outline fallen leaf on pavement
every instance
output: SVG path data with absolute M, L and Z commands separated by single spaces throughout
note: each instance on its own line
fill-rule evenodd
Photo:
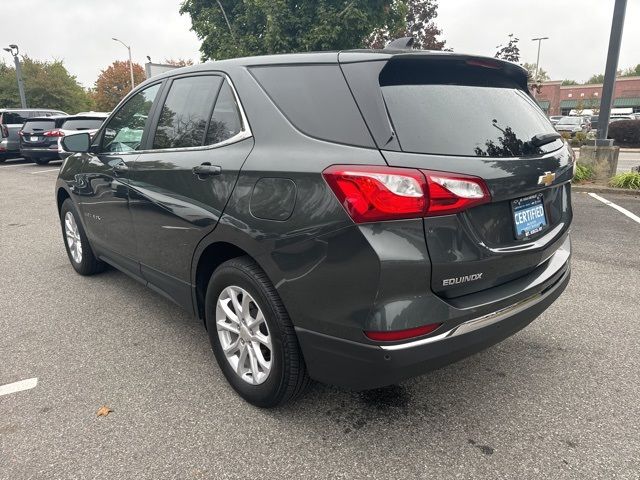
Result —
M 103 406 L 99 408 L 97 412 L 97 416 L 106 416 L 110 413 L 114 411 L 107 406 Z

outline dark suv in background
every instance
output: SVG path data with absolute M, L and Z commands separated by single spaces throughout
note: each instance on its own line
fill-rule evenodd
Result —
M 83 131 L 88 133 L 93 137 L 106 118 L 108 114 L 96 113 L 70 116 L 42 117 L 27 119 L 19 133 L 20 143 L 20 153 L 22 157 L 41 165 L 46 164 L 52 160 L 60 160 L 66 158 L 67 154 L 60 147 L 60 138 Z
M 0 163 L 9 158 L 18 157 L 20 146 L 18 133 L 21 129 L 25 121 L 30 118 L 57 115 L 66 115 L 66 113 L 58 110 L 44 109 L 0 109 Z
M 80 275 L 94 274 L 111 264 L 203 319 L 219 366 L 233 388 L 248 401 L 263 408 L 281 404 L 301 393 L 309 378 L 359 390 L 393 384 L 464 357 L 514 334 L 542 313 L 562 293 L 570 278 L 571 181 L 575 164 L 573 155 L 527 90 L 527 72 L 517 65 L 494 59 L 451 53 L 397 50 L 282 55 L 227 60 L 174 70 L 146 81 L 124 99 L 92 140 L 84 133 L 63 138 L 63 148 L 75 152 L 60 168 L 56 194 L 64 242 L 72 265 Z

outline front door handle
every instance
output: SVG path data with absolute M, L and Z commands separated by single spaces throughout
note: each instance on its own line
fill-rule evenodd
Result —
M 208 164 L 205 163 L 194 167 L 192 170 L 194 175 L 201 177 L 206 176 L 212 176 L 221 174 L 221 168 L 222 167 Z

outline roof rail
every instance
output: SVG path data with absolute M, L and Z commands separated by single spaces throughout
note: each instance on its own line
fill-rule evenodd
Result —
M 396 39 L 392 41 L 385 46 L 383 50 L 411 50 L 416 39 L 412 36 L 404 37 Z

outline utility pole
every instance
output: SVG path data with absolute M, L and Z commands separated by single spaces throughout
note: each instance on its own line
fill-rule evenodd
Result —
M 133 90 L 135 86 L 134 83 L 134 78 L 132 62 L 131 47 L 120 40 L 116 38 L 111 39 L 120 43 L 126 48 L 128 49 L 129 60 L 130 76 L 131 86 L 131 90 Z
M 19 49 L 17 45 L 11 44 L 8 48 L 4 48 L 4 50 L 10 53 L 14 58 L 18 87 L 21 103 L 21 107 L 25 109 L 27 108 L 26 98 L 25 94 L 23 78 L 22 77 L 21 66 L 18 55 L 19 53 Z
M 536 62 L 535 74 L 534 81 L 536 81 L 536 83 L 538 79 L 539 67 L 540 57 L 541 45 L 541 41 L 549 39 L 549 37 L 538 37 L 540 38 L 535 38 L 531 40 L 534 41 L 538 41 L 537 59 Z
M 627 0 L 616 0 L 614 9 L 605 73 L 599 115 L 596 145 L 612 145 L 612 141 L 607 140 L 611 108 L 612 106 L 614 89 L 618 63 L 626 9 Z

